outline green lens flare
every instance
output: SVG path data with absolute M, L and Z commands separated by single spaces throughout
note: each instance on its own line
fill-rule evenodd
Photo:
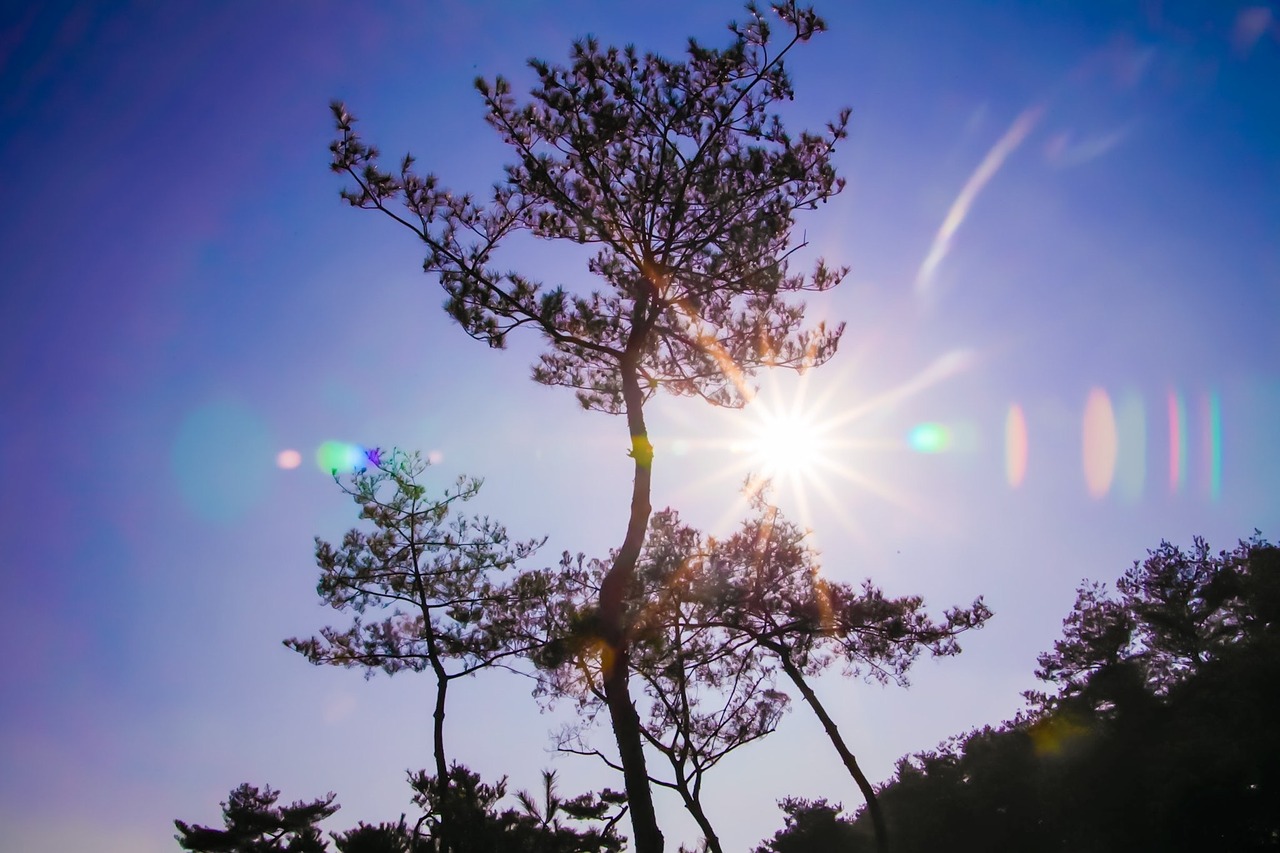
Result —
M 351 473 L 367 465 L 364 449 L 357 445 L 335 441 L 325 441 L 318 449 L 316 455 L 316 462 L 319 469 L 328 474 L 342 474 Z
M 920 453 L 933 454 L 943 452 L 951 446 L 951 438 L 949 430 L 943 425 L 935 423 L 926 423 L 918 425 L 911 430 L 908 437 L 908 442 L 913 449 Z

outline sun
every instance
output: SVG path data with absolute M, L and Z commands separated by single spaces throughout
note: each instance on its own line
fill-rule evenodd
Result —
M 823 426 L 812 411 L 762 409 L 748 428 L 749 437 L 742 443 L 742 449 L 748 455 L 750 467 L 762 477 L 775 481 L 813 479 L 824 461 L 829 461 L 830 443 Z

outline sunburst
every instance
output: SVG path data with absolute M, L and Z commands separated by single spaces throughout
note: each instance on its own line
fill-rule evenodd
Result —
M 883 415 L 905 400 L 970 367 L 973 353 L 952 350 L 907 379 L 878 393 L 867 393 L 848 364 L 843 370 L 810 371 L 798 377 L 786 371 L 766 371 L 756 397 L 741 411 L 725 411 L 720 417 L 719 440 L 675 439 L 674 446 L 686 452 L 696 447 L 729 452 L 729 459 L 690 486 L 701 492 L 712 487 L 718 491 L 733 480 L 747 481 L 743 502 L 767 484 L 773 499 L 804 525 L 813 524 L 815 507 L 834 514 L 845 529 L 860 540 L 869 537 L 858 520 L 856 493 L 892 504 L 915 516 L 931 515 L 919 499 L 894 486 L 889 457 L 914 450 L 899 429 L 886 434 Z M 733 525 L 742 513 L 742 501 L 726 507 L 717 527 Z

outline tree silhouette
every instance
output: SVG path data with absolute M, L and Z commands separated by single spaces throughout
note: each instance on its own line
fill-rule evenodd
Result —
M 705 777 L 727 754 L 772 732 L 786 708 L 789 697 L 774 688 L 774 668 L 723 629 L 703 620 L 703 581 L 691 569 L 701 544 L 698 532 L 680 522 L 678 514 L 668 508 L 653 515 L 625 606 L 626 631 L 632 639 L 632 668 L 641 685 L 639 700 L 642 738 L 669 765 L 670 776 L 651 770 L 650 782 L 675 791 L 702 831 L 707 850 L 721 853 L 720 840 L 702 804 Z M 568 627 L 559 631 L 558 648 L 540 659 L 547 672 L 543 693 L 574 700 L 582 713 L 580 723 L 561 733 L 559 748 L 563 751 L 597 756 L 616 769 L 622 768 L 589 743 L 589 728 L 607 702 L 596 628 L 598 589 L 613 560 L 569 561 L 576 591 L 568 600 L 573 613 L 567 620 L 556 610 L 555 621 Z
M 649 521 L 653 451 L 644 416 L 644 403 L 660 388 L 723 405 L 740 405 L 750 398 L 749 376 L 761 366 L 810 367 L 834 354 L 843 327 L 804 329 L 804 304 L 787 301 L 790 294 L 834 287 L 845 273 L 819 264 L 809 277 L 789 272 L 793 212 L 824 202 L 843 187 L 829 161 L 834 144 L 846 135 L 847 109 L 820 135 L 789 136 L 775 110 L 794 93 L 783 60 L 792 49 L 826 27 L 816 13 L 791 1 L 773 5 L 788 34 L 780 47 L 772 43 L 770 22 L 753 4 L 726 49 L 711 49 L 691 40 L 684 62 L 601 45 L 591 38 L 574 44 L 567 67 L 530 61 L 539 81 L 526 102 L 518 103 L 505 79 L 477 82 L 491 124 L 515 157 L 487 203 L 444 189 L 434 175 L 415 173 L 410 155 L 393 172 L 381 168 L 377 150 L 357 137 L 350 112 L 335 102 L 339 138 L 332 144 L 332 168 L 355 181 L 342 195 L 353 206 L 381 211 L 417 235 L 427 247 L 424 269 L 437 275 L 447 295 L 446 310 L 469 335 L 499 348 L 520 325 L 540 331 L 547 347 L 533 371 L 536 381 L 573 388 L 583 407 L 625 415 L 634 465 L 631 508 L 625 537 L 601 586 L 598 625 L 603 646 L 606 697 L 624 774 L 638 853 L 658 853 L 664 844 L 653 810 L 640 725 L 629 690 L 629 647 L 622 614 Z M 537 238 L 589 245 L 596 249 L 587 266 L 604 286 L 584 294 L 549 286 L 495 265 L 494 250 L 522 230 Z
M 1038 674 L 1051 692 L 1029 694 L 1031 708 L 1008 723 L 980 729 L 899 761 L 894 777 L 878 794 L 896 853 L 923 853 L 943 848 L 961 853 L 993 850 L 1190 851 L 1274 851 L 1280 844 L 1280 737 L 1273 712 L 1280 697 L 1280 550 L 1256 536 L 1216 555 L 1201 538 L 1187 550 L 1164 542 L 1120 577 L 1113 593 L 1100 583 L 1084 582 L 1053 651 L 1040 656 Z M 793 835 L 790 822 L 776 838 Z M 861 828 L 871 821 L 865 813 L 856 822 Z
M 522 792 L 516 797 L 524 811 L 499 806 L 507 791 L 505 778 L 490 786 L 465 767 L 455 764 L 450 769 L 450 784 L 443 786 L 424 771 L 408 774 L 414 801 L 424 812 L 412 829 L 403 814 L 396 823 L 368 824 L 362 821 L 353 829 L 330 833 L 339 853 L 576 853 L 618 853 L 624 844 L 613 830 L 626 808 L 619 808 L 625 797 L 609 790 L 563 800 L 554 795 L 554 773 L 543 773 L 546 801 L 541 811 L 531 807 L 532 799 Z M 280 792 L 241 784 L 223 804 L 225 831 L 176 821 L 180 846 L 198 853 L 326 853 L 328 846 L 316 824 L 338 811 L 332 792 L 319 800 L 275 807 Z M 560 812 L 570 821 L 586 826 L 573 826 L 559 819 Z
M 991 614 L 980 597 L 968 608 L 948 608 L 942 621 L 934 621 L 924 610 L 919 596 L 888 598 L 868 580 L 860 588 L 823 578 L 818 554 L 806 544 L 807 534 L 767 502 L 767 490 L 757 488 L 752 499 L 756 511 L 729 538 L 706 541 L 705 556 L 699 563 L 705 586 L 703 620 L 727 629 L 731 636 L 744 637 L 774 660 L 818 718 L 835 751 L 865 799 L 879 850 L 887 850 L 887 833 L 872 784 L 863 773 L 835 721 L 808 680 L 838 662 L 847 677 L 861 677 L 907 685 L 906 672 L 923 650 L 940 657 L 959 653 L 958 633 L 982 626 Z
M 440 498 L 430 498 L 420 480 L 429 464 L 420 455 L 394 450 L 386 455 L 376 449 L 368 454 L 369 465 L 344 479 L 335 473 L 335 480 L 360 508 L 360 517 L 374 527 L 372 534 L 352 528 L 337 546 L 316 538 L 316 561 L 322 571 L 317 590 L 322 600 L 335 609 L 355 613 L 350 628 L 323 628 L 319 637 L 286 639 L 285 644 L 314 663 L 365 668 L 366 674 L 431 671 L 437 684 L 433 718 L 433 749 L 437 783 L 447 786 L 449 778 L 444 732 L 448 688 L 453 681 L 528 651 L 528 647 L 510 641 L 509 616 L 520 609 L 520 586 L 498 582 L 495 574 L 534 552 L 540 541 L 511 542 L 504 528 L 486 517 L 450 516 L 455 504 L 471 500 L 481 487 L 478 480 L 462 478 Z M 369 608 L 390 614 L 376 621 L 365 621 Z
M 785 826 L 773 838 L 756 848 L 755 853 L 858 853 L 871 850 L 870 843 L 850 819 L 841 816 L 842 807 L 838 804 L 832 805 L 823 799 L 809 800 L 798 798 L 786 798 L 778 804 L 785 814 Z
M 700 800 L 704 777 L 727 753 L 773 732 L 790 699 L 774 685 L 778 671 L 786 675 L 814 711 L 842 761 L 866 797 L 878 846 L 884 850 L 887 835 L 873 790 L 831 716 L 808 681 L 837 662 L 847 675 L 905 683 L 907 669 L 923 651 L 946 657 L 959 652 L 958 634 L 981 626 L 991 614 L 980 598 L 967 608 L 952 608 L 940 622 L 929 618 L 919 597 L 888 598 L 868 581 L 857 588 L 823 579 L 817 553 L 806 544 L 807 534 L 766 503 L 766 489 L 755 488 L 755 513 L 730 535 L 721 539 L 704 536 L 668 509 L 654 514 L 624 611 L 632 644 L 632 666 L 643 684 L 642 733 L 647 744 L 668 760 L 672 777 L 652 776 L 654 783 L 676 790 L 702 830 L 708 850 L 720 851 L 720 843 Z M 592 653 L 595 590 L 610 561 L 579 561 L 569 572 L 577 578 L 577 622 L 557 609 L 552 616 L 565 640 L 547 647 L 541 662 L 551 670 L 547 691 L 576 698 L 588 722 L 605 700 L 598 660 Z M 605 756 L 585 743 L 580 727 L 561 743 L 569 751 Z
M 246 783 L 232 790 L 228 799 L 222 803 L 225 829 L 189 825 L 177 819 L 174 823 L 180 833 L 175 837 L 182 849 L 204 853 L 323 853 L 327 846 L 315 824 L 337 812 L 333 793 L 311 802 L 296 802 L 288 806 L 276 807 L 280 792 L 267 786 L 261 790 Z

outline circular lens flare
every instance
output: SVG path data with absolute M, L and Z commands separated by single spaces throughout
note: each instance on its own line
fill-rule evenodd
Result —
M 1110 491 L 1116 468 L 1119 441 L 1116 423 L 1111 402 L 1105 390 L 1095 387 L 1090 392 L 1086 403 L 1083 421 L 1083 445 L 1082 452 L 1086 486 L 1091 497 L 1098 499 L 1105 497 Z
M 316 455 L 316 462 L 321 471 L 332 475 L 352 473 L 368 465 L 366 451 L 358 445 L 335 441 L 325 441 L 318 449 Z
M 1005 424 L 1005 468 L 1007 481 L 1011 488 L 1018 489 L 1025 480 L 1027 470 L 1028 448 L 1028 437 L 1025 416 L 1021 406 L 1016 402 L 1009 407 Z
M 945 425 L 934 423 L 923 423 L 912 429 L 908 436 L 909 445 L 919 453 L 932 454 L 943 452 L 951 448 L 952 444 L 952 435 Z

